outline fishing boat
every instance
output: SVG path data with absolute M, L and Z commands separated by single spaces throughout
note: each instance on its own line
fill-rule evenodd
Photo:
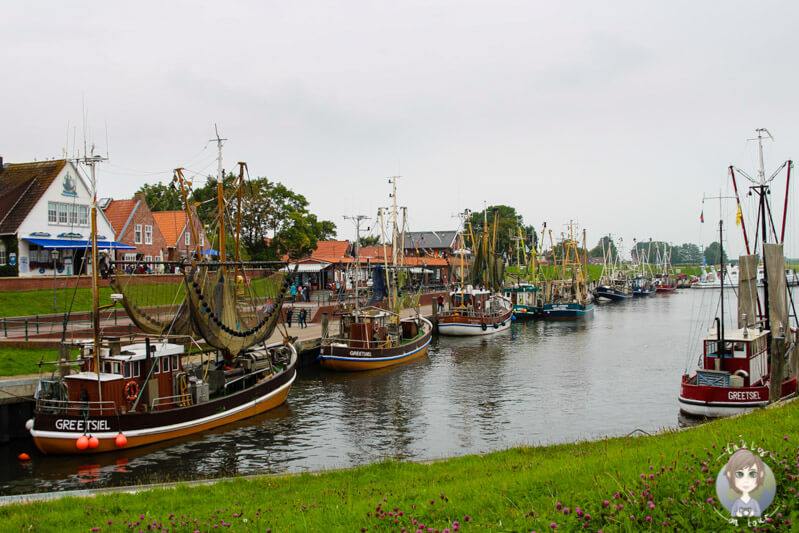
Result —
M 563 238 L 561 243 L 562 255 L 560 263 L 555 256 L 555 248 L 552 238 L 551 229 L 549 233 L 553 251 L 553 259 L 557 262 L 558 279 L 548 280 L 543 310 L 544 318 L 548 320 L 573 320 L 586 318 L 594 312 L 593 299 L 587 288 L 587 256 L 585 245 L 586 235 L 583 231 L 583 251 L 582 258 L 574 234 L 575 226 L 571 221 L 569 226 L 569 236 Z
M 503 289 L 503 296 L 511 301 L 513 305 L 513 317 L 521 320 L 538 318 L 543 316 L 543 308 L 544 298 L 543 291 L 539 284 L 539 278 L 537 254 L 535 243 L 531 242 L 529 256 L 524 242 L 526 240 L 521 228 L 518 228 L 517 247 L 517 263 L 519 270 L 515 281 Z M 522 264 L 522 255 L 525 260 Z
M 676 281 L 674 277 L 670 261 L 671 257 L 671 250 L 664 242 L 662 252 L 658 246 L 657 253 L 657 271 L 654 275 L 653 281 L 655 286 L 655 290 L 657 294 L 670 294 L 676 291 L 677 287 Z
M 220 256 L 218 262 L 202 261 L 202 252 L 197 245 L 189 260 L 179 263 L 183 279 L 168 288 L 175 293 L 166 302 L 152 298 L 165 286 L 148 283 L 145 276 L 126 276 L 123 262 L 98 261 L 96 226 L 97 214 L 95 167 L 103 158 L 92 156 L 82 159 L 90 167 L 92 188 L 91 235 L 93 314 L 93 339 L 68 341 L 65 331 L 53 373 L 39 377 L 33 418 L 26 423 L 37 448 L 44 454 L 80 454 L 104 452 L 145 445 L 200 432 L 271 410 L 284 402 L 296 377 L 297 352 L 285 336 L 283 342 L 265 344 L 278 323 L 282 301 L 289 279 L 286 273 L 276 272 L 270 276 L 249 281 L 239 257 L 237 232 L 234 262 L 226 259 L 221 170 L 221 139 L 217 138 L 220 151 L 218 189 Z M 120 301 L 133 322 L 148 336 L 125 344 L 120 339 L 101 336 L 101 313 Z M 181 189 L 194 244 L 198 242 L 192 207 L 187 200 L 186 183 L 179 168 L 174 176 Z M 99 307 L 99 270 L 112 281 L 114 303 Z M 78 360 L 71 359 L 71 349 L 79 349 Z M 260 302 L 271 301 L 266 311 Z M 244 166 L 238 182 L 241 191 Z
M 593 292 L 595 301 L 622 301 L 632 299 L 632 292 L 626 272 L 619 267 L 620 254 L 617 250 L 614 254 L 613 246 L 605 246 L 606 242 L 603 238 L 602 242 L 603 250 L 603 269 L 598 283 Z
M 408 270 L 403 263 L 402 248 L 398 246 L 399 240 L 396 177 L 389 179 L 393 186 L 393 206 L 389 223 L 391 227 L 391 264 L 375 270 L 374 293 L 370 302 L 365 305 L 361 304 L 358 284 L 355 285 L 355 306 L 340 315 L 338 335 L 323 335 L 318 360 L 321 366 L 328 370 L 349 372 L 379 369 L 406 362 L 426 355 L 431 340 L 433 324 L 421 315 L 418 303 L 419 293 L 401 296 L 400 292 Z M 383 255 L 385 262 L 389 261 L 386 239 L 386 232 L 382 231 Z M 402 318 L 401 313 L 404 308 L 411 308 L 414 316 Z M 387 297 L 387 310 L 374 305 L 382 300 Z M 381 227 L 385 228 L 383 217 L 385 209 L 380 208 Z M 356 264 L 360 265 L 360 257 L 356 249 Z M 356 243 L 360 242 L 360 233 L 356 238 Z
M 477 243 L 471 270 L 468 279 L 461 278 L 459 286 L 450 292 L 445 310 L 436 314 L 436 325 L 440 334 L 454 336 L 471 336 L 488 335 L 509 329 L 512 321 L 513 313 L 513 302 L 500 292 L 504 284 L 504 262 L 495 252 L 496 232 L 497 224 L 495 215 L 493 236 L 488 227 L 486 209 L 482 235 L 477 240 L 470 226 L 471 243 Z M 463 242 L 463 233 L 468 216 L 468 211 L 463 214 L 463 222 L 461 226 L 461 242 Z
M 738 328 L 727 328 L 725 324 L 723 291 L 726 276 L 719 276 L 720 314 L 714 318 L 714 325 L 702 340 L 697 371 L 682 375 L 679 398 L 680 412 L 686 416 L 721 417 L 742 413 L 778 400 L 795 397 L 797 390 L 796 314 L 793 299 L 787 288 L 783 247 L 788 200 L 786 195 L 781 236 L 777 235 L 775 226 L 766 224 L 773 211 L 769 203 L 771 191 L 770 183 L 780 170 L 767 179 L 764 170 L 762 140 L 768 131 L 760 128 L 757 132 L 760 155 L 760 166 L 757 179 L 737 170 L 753 183 L 749 190 L 759 198 L 758 213 L 755 225 L 756 235 L 762 240 L 750 242 L 741 212 L 734 167 L 729 167 L 739 207 L 738 221 L 742 227 L 747 254 L 740 257 L 738 283 Z M 758 253 L 763 253 L 763 291 L 757 289 Z M 719 220 L 719 241 L 722 245 L 722 263 L 721 272 L 725 272 L 723 246 L 723 220 Z M 788 161 L 781 168 L 787 168 L 789 181 L 792 162 Z

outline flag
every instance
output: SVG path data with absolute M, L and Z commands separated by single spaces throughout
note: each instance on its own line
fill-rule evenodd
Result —
M 703 223 L 704 223 L 703 209 L 702 212 L 700 214 L 700 222 Z
M 736 218 L 735 224 L 736 222 L 736 226 L 740 226 L 742 222 L 742 213 L 740 203 L 738 206 Z

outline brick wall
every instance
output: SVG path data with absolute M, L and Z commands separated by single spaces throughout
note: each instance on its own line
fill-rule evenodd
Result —
M 136 247 L 135 254 L 143 256 L 152 256 L 153 260 L 157 260 L 162 252 L 165 260 L 167 257 L 167 244 L 165 239 L 158 227 L 151 212 L 146 203 L 142 201 L 134 212 L 123 235 L 118 235 L 117 240 L 125 244 L 131 245 Z M 145 244 L 146 233 L 145 228 L 148 225 L 152 227 L 152 244 Z M 135 244 L 135 229 L 136 225 L 141 225 L 141 244 Z M 117 253 L 117 260 L 123 260 L 126 253 L 134 253 L 134 250 L 119 250 Z

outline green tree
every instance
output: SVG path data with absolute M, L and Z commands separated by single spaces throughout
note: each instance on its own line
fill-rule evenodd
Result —
M 471 214 L 469 221 L 475 233 L 483 231 L 485 224 L 485 218 L 487 218 L 489 231 L 494 235 L 494 226 L 495 214 L 497 219 L 495 253 L 515 253 L 515 245 L 520 226 L 525 237 L 525 243 L 527 247 L 538 248 L 538 236 L 533 226 L 525 226 L 522 215 L 517 213 L 515 208 L 504 205 L 488 206 L 485 211 L 475 212 Z
M 719 242 L 713 242 L 705 249 L 704 254 L 704 258 L 708 265 L 720 264 L 720 256 L 721 248 Z M 728 261 L 726 250 L 723 255 L 724 261 L 726 264 Z
M 146 202 L 151 211 L 160 211 L 183 210 L 184 206 L 180 191 L 174 184 L 166 185 L 159 181 L 157 184 L 145 184 L 137 191 L 144 193 Z
M 604 257 L 604 253 L 608 253 L 611 259 L 615 259 L 618 255 L 617 247 L 610 236 L 604 236 L 598 241 L 597 245 L 588 252 L 588 257 Z

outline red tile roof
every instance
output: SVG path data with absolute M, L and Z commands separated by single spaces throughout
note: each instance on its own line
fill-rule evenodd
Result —
M 121 237 L 120 233 L 125 226 L 138 202 L 138 199 L 128 199 L 124 200 L 112 200 L 108 206 L 104 209 L 104 213 L 111 225 L 115 233 L 115 238 L 118 239 Z
M 54 160 L 49 161 L 15 164 L 10 164 L 4 169 L 0 169 L 0 234 L 11 234 L 16 233 L 19 226 L 23 221 L 66 164 L 66 160 Z
M 185 211 L 159 211 L 151 213 L 154 218 L 169 247 L 174 247 L 187 224 L 187 217 Z

